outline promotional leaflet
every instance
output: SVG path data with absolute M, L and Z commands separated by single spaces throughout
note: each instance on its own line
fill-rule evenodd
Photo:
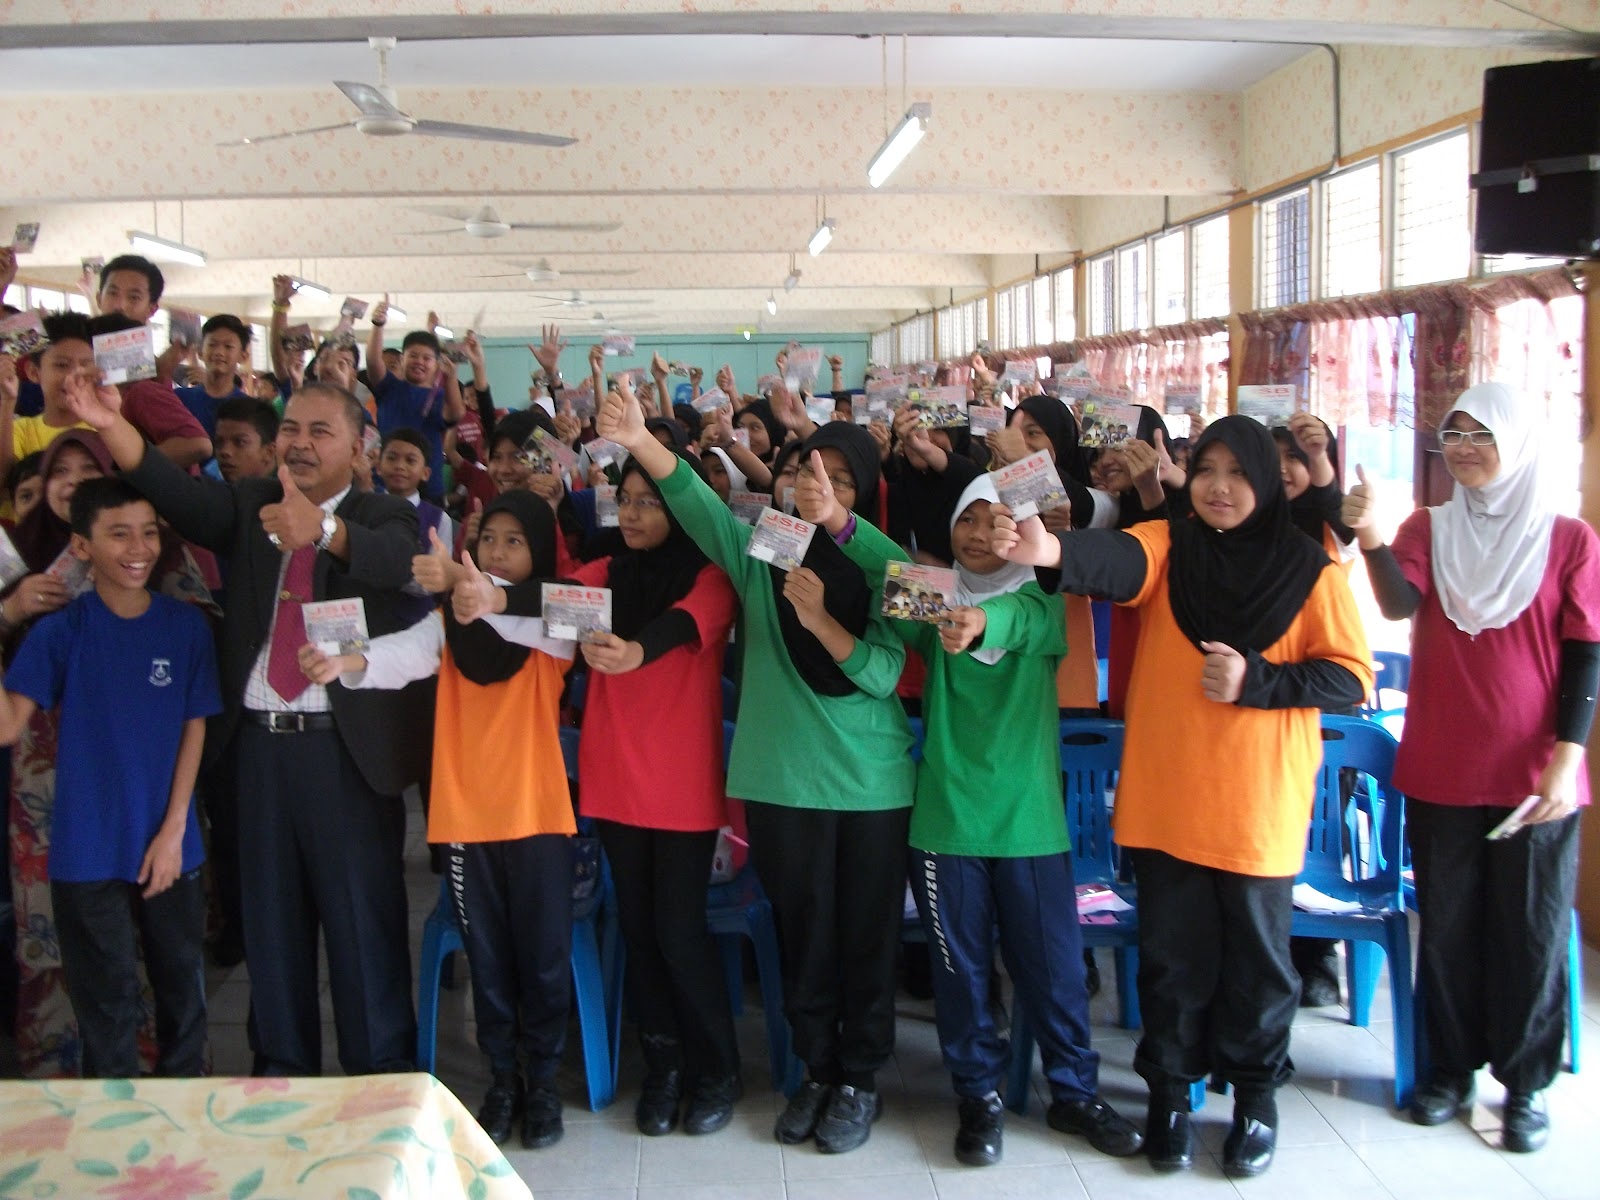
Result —
M 15 358 L 23 358 L 40 350 L 49 343 L 41 319 L 37 313 L 24 311 L 0 319 L 0 353 Z
M 612 589 L 552 583 L 544 583 L 542 587 L 542 612 L 546 634 L 552 638 L 577 641 L 593 641 L 595 635 L 612 632 Z
M 1237 390 L 1237 414 L 1248 416 L 1269 427 L 1285 426 L 1296 409 L 1297 389 L 1294 384 L 1274 384 L 1270 385 L 1240 385 Z
M 26 576 L 29 572 L 26 564 L 3 526 L 0 526 L 0 589 L 8 588 Z
M 522 457 L 535 474 L 549 474 L 564 476 L 572 471 L 577 465 L 577 453 L 543 428 L 536 426 L 522 445 Z
M 759 520 L 763 512 L 771 509 L 772 497 L 766 493 L 738 490 L 732 490 L 729 495 L 728 503 L 733 516 L 744 524 L 753 525 Z
M 596 520 L 597 525 L 603 528 L 620 526 L 620 518 L 616 487 L 609 485 L 599 485 L 594 488 Z
M 307 640 L 329 657 L 365 652 L 370 643 L 363 598 L 348 598 L 302 603 L 302 608 Z
M 691 407 L 701 414 L 709 414 L 730 403 L 728 395 L 716 386 L 703 392 L 691 402 Z
M 636 340 L 634 336 L 626 335 L 606 335 L 602 340 L 602 352 L 604 356 L 629 356 L 635 353 Z
M 70 599 L 75 599 L 92 588 L 89 563 L 76 557 L 69 547 L 61 552 L 44 573 L 48 576 L 61 582 L 66 590 Z
M 280 344 L 284 351 L 292 354 L 311 351 L 315 345 L 314 336 L 308 323 L 285 327 L 280 339 Z
M 958 386 L 914 388 L 908 391 L 907 402 L 917 413 L 919 427 L 927 429 L 944 429 L 965 427 L 968 423 L 965 388 Z
M 967 409 L 967 417 L 972 436 L 977 439 L 1005 429 L 1007 413 L 1003 407 L 977 404 L 970 404 Z
M 958 576 L 955 570 L 896 561 L 887 563 L 882 593 L 882 614 L 889 618 L 940 624 L 948 621 L 958 585 Z
M 16 224 L 11 249 L 18 254 L 30 253 L 34 250 L 40 230 L 40 224 L 36 222 L 29 222 Z
M 993 472 L 993 479 L 1000 501 L 1011 509 L 1017 521 L 1069 503 L 1063 484 L 1048 451 L 1039 451 Z
M 186 348 L 199 347 L 203 320 L 199 313 L 181 309 L 169 309 L 169 344 Z
M 795 569 L 800 565 L 818 527 L 798 517 L 767 507 L 760 514 L 747 547 L 747 554 L 786 571 Z
M 1133 405 L 1108 401 L 1097 394 L 1081 404 L 1079 445 L 1086 447 L 1110 447 L 1119 445 L 1133 438 L 1138 433 L 1139 409 Z
M 115 385 L 153 378 L 157 372 L 152 330 L 147 325 L 131 329 L 98 335 L 93 338 L 93 350 L 96 367 L 100 370 L 104 382 Z
M 807 347 L 791 346 L 787 353 L 784 371 L 784 382 L 791 391 L 814 391 L 823 357 L 822 347 Z

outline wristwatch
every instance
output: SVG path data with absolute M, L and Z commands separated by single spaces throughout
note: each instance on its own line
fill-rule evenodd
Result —
M 324 516 L 321 526 L 322 530 L 322 537 L 315 543 L 315 548 L 319 551 L 324 551 L 328 549 L 337 531 L 338 526 L 336 518 L 332 514 Z

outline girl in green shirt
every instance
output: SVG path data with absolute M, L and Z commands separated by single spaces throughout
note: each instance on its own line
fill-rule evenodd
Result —
M 875 1075 L 893 1050 L 895 973 L 904 889 L 904 851 L 914 775 L 909 726 L 894 693 L 906 656 L 863 580 L 832 539 L 818 530 L 799 568 L 787 573 L 745 553 L 752 533 L 699 477 L 651 437 L 629 386 L 622 381 L 597 412 L 597 432 L 625 447 L 657 482 L 674 517 L 732 582 L 743 604 L 741 696 L 727 779 L 729 794 L 745 801 L 752 863 L 774 909 L 784 961 L 785 1009 L 808 1077 L 776 1122 L 775 1137 L 792 1145 L 814 1138 L 823 1152 L 845 1152 L 863 1143 L 881 1109 Z M 819 450 L 837 487 L 876 501 L 879 478 L 877 449 L 870 436 L 853 425 L 833 423 L 815 431 L 806 446 Z
M 981 474 L 959 495 L 949 521 L 958 585 L 943 622 L 895 620 L 894 631 L 929 664 L 922 702 L 926 734 L 909 834 L 911 884 L 931 952 L 936 1017 L 943 1056 L 960 1102 L 955 1151 L 958 1160 L 974 1167 L 999 1161 L 1002 1138 L 1002 1104 L 997 1089 L 1007 1067 L 1007 1048 L 988 1005 L 994 928 L 998 922 L 1002 954 L 1021 1003 L 1033 1021 L 1053 1099 L 1047 1118 L 1052 1128 L 1084 1136 L 1101 1152 L 1121 1156 L 1139 1153 L 1143 1140 L 1136 1128 L 1098 1097 L 1098 1056 L 1090 1047 L 1088 995 L 1060 773 L 1055 676 L 1066 647 L 1061 597 L 1043 593 L 1031 569 L 1004 562 L 990 549 L 991 506 L 999 500 L 990 476 Z M 897 544 L 840 506 L 819 463 L 796 486 L 797 512 L 833 533 L 875 588 L 889 564 L 909 557 Z

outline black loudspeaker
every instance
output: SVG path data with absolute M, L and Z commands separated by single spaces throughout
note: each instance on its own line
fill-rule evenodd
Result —
M 1600 256 L 1600 57 L 1491 68 L 1485 71 L 1479 169 L 1471 183 L 1478 193 L 1475 245 L 1479 253 L 1489 255 L 1516 254 L 1572 258 Z

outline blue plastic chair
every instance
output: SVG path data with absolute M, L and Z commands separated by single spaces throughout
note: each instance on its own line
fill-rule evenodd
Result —
M 1380 952 L 1388 959 L 1394 1020 L 1395 1102 L 1401 1108 L 1409 1103 L 1416 1078 L 1414 1005 L 1409 930 L 1401 878 L 1401 850 L 1404 834 L 1404 802 L 1391 780 L 1397 742 L 1380 724 L 1357 718 L 1326 716 L 1322 717 L 1323 760 L 1318 772 L 1305 861 L 1298 880 L 1335 899 L 1360 903 L 1362 911 L 1340 914 L 1295 911 L 1291 926 L 1292 935 L 1345 941 L 1350 1024 L 1367 1026 L 1377 982 Z M 1374 814 L 1381 864 L 1369 877 L 1351 880 L 1345 877 L 1345 803 L 1341 793 L 1339 771 L 1348 766 L 1372 780 L 1381 801 Z
M 734 1015 L 743 1013 L 743 963 L 741 938 L 748 938 L 753 946 L 768 1038 L 769 1066 L 773 1088 L 790 1094 L 800 1086 L 801 1066 L 793 1054 L 791 1031 L 784 1013 L 783 982 L 775 920 L 771 906 L 752 869 L 748 865 L 729 883 L 709 885 L 707 900 L 707 923 L 718 943 Z M 735 727 L 731 720 L 723 721 L 725 761 L 731 750 Z
M 1060 722 L 1060 755 L 1075 882 L 1109 884 L 1122 899 L 1135 904 L 1135 886 L 1118 880 L 1106 796 L 1119 769 L 1123 745 L 1123 722 L 1100 719 L 1070 719 Z M 1079 923 L 1084 946 L 1093 948 L 1110 946 L 1114 951 L 1121 1027 L 1136 1030 L 1141 1024 L 1137 992 L 1138 928 L 1136 909 L 1115 914 L 1116 924 Z M 1011 1059 L 1007 1090 L 1007 1105 L 1020 1115 L 1026 1108 L 1035 1044 L 1026 1012 L 1019 999 L 1012 1004 Z
M 1411 661 L 1409 654 L 1391 651 L 1374 651 L 1373 658 L 1375 669 L 1375 681 L 1371 701 L 1362 705 L 1360 715 L 1378 723 L 1397 737 L 1403 725 L 1406 708 L 1405 701 L 1409 688 Z M 1392 693 L 1387 701 L 1384 692 Z M 1401 700 L 1395 704 L 1396 695 Z
M 591 1111 L 606 1108 L 615 1098 L 620 1037 L 621 947 L 616 924 L 615 896 L 603 855 L 598 900 L 573 921 L 571 962 Z M 439 901 L 424 923 L 419 979 L 417 1069 L 431 1073 L 435 1067 L 439 993 L 447 959 L 464 947 L 446 877 L 441 879 Z M 570 778 L 575 771 L 577 730 L 562 729 L 562 747 Z

